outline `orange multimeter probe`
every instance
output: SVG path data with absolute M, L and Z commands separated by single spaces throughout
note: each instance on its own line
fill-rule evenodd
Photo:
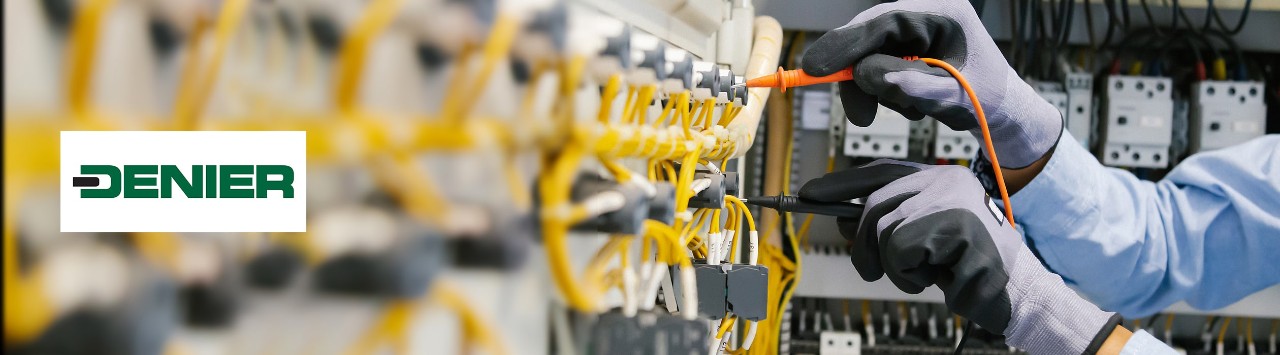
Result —
M 966 92 L 974 107 L 974 111 L 983 135 L 985 147 L 992 164 L 1000 196 L 1005 207 L 1005 214 L 1012 228 L 1015 222 L 1012 213 L 1012 206 L 1009 199 L 1001 167 L 994 149 L 985 114 L 977 96 L 967 81 L 959 71 L 944 61 L 932 58 L 922 58 L 909 56 L 902 59 L 910 61 L 920 60 L 930 66 L 942 68 L 952 75 Z M 794 87 L 853 80 L 853 67 L 846 68 L 828 76 L 815 77 L 807 74 L 802 70 L 783 70 L 780 66 L 778 72 L 772 74 L 750 79 L 745 82 L 745 87 L 771 87 L 778 88 L 785 92 L 787 88 Z
M 746 87 L 773 87 L 778 88 L 785 92 L 787 88 L 853 80 L 853 67 L 846 68 L 830 75 L 818 77 L 812 76 L 800 69 L 792 70 L 784 70 L 781 66 L 776 73 L 747 80 L 745 84 Z M 910 61 L 918 60 L 918 57 L 907 56 L 902 59 Z

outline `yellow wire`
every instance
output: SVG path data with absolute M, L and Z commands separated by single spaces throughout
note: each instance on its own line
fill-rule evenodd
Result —
M 601 102 L 598 113 L 598 122 L 603 123 L 608 123 L 610 113 L 614 99 L 617 95 L 620 89 L 622 78 L 622 74 L 613 74 L 609 79 L 603 91 L 601 98 Z
M 1226 331 L 1232 320 L 1232 317 L 1227 317 L 1223 320 L 1223 324 L 1219 332 L 1217 340 L 1218 343 L 1222 343 L 1225 336 Z
M 90 118 L 90 90 L 92 86 L 93 73 L 97 49 L 99 33 L 106 32 L 100 30 L 101 24 L 106 15 L 115 4 L 116 0 L 92 0 L 84 4 L 73 20 L 68 39 L 69 47 L 66 53 L 67 73 L 68 82 L 66 86 L 68 104 L 75 118 L 86 123 Z
M 474 107 L 475 103 L 488 83 L 493 72 L 500 63 L 506 60 L 509 50 L 520 27 L 518 21 L 511 16 L 504 14 L 499 14 L 496 19 L 483 49 L 483 64 L 470 85 L 459 91 L 453 91 L 446 100 L 442 112 L 442 117 L 448 122 L 457 124 L 466 118 L 469 111 Z
M 217 80 L 226 52 L 239 26 L 249 2 L 245 0 L 229 0 L 224 2 L 215 28 L 215 36 L 214 53 L 207 68 L 202 68 L 203 75 L 194 88 L 180 88 L 177 102 L 175 103 L 174 114 L 179 129 L 186 130 L 197 128 L 197 120 L 201 113 L 212 89 L 213 85 Z M 192 46 L 198 46 L 198 43 L 191 43 Z
M 401 8 L 401 0 L 376 0 L 369 3 L 364 11 L 363 15 L 354 26 L 351 33 L 344 40 L 337 61 L 334 98 L 337 107 L 341 112 L 349 114 L 354 113 L 356 107 L 360 85 L 360 79 L 367 59 L 368 49 L 374 39 L 390 25 Z

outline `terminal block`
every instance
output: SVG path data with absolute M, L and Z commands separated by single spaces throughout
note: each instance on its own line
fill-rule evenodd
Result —
M 698 310 L 700 314 L 712 320 L 721 319 L 727 312 L 731 312 L 741 318 L 753 321 L 758 321 L 767 318 L 768 269 L 761 265 L 729 264 L 709 265 L 699 259 L 694 265 L 698 297 Z M 679 280 L 673 279 L 672 285 L 677 293 L 681 293 Z M 674 267 L 670 272 L 674 279 L 679 273 Z
M 845 156 L 863 157 L 906 158 L 908 152 L 910 133 L 910 121 L 899 113 L 883 106 L 878 106 L 877 117 L 868 127 L 859 127 L 844 120 L 845 131 L 843 152 Z M 844 116 L 843 106 L 838 102 L 831 106 L 833 115 Z
M 278 290 L 284 288 L 302 268 L 304 264 L 302 256 L 298 251 L 282 246 L 275 246 L 255 256 L 247 263 L 245 272 L 248 286 L 266 290 Z
M 710 180 L 710 186 L 690 198 L 689 202 L 689 206 L 694 208 L 721 209 L 724 204 L 724 197 L 726 193 L 726 175 L 721 173 L 713 173 L 705 171 L 699 171 L 695 173 L 695 180 L 702 179 L 706 179 Z
M 1109 76 L 1106 82 L 1100 134 L 1101 143 L 1097 152 L 1103 164 L 1113 166 L 1155 168 L 1168 167 L 1170 146 L 1172 142 L 1174 103 L 1172 99 L 1172 79 L 1164 77 L 1128 76 Z
M 724 177 L 725 195 L 740 196 L 740 178 L 738 172 L 724 172 Z
M 666 46 L 660 42 L 658 38 L 645 34 L 637 33 L 633 35 L 632 44 L 632 61 L 639 68 L 652 70 L 656 79 L 663 79 L 667 77 L 669 73 L 667 63 Z
M 718 95 L 721 87 L 718 67 L 714 63 L 706 62 L 696 61 L 693 63 L 694 77 L 694 87 L 701 89 L 708 89 L 712 98 Z
M 638 186 L 627 184 L 623 184 L 591 174 L 584 174 L 576 181 L 571 193 L 572 199 L 578 202 L 598 194 L 608 192 L 615 192 L 621 194 L 625 201 L 622 207 L 614 211 L 608 212 L 581 222 L 573 227 L 576 231 L 593 231 L 614 234 L 641 235 L 644 220 L 648 218 L 650 209 L 649 198 L 644 190 Z
M 1237 144 L 1262 136 L 1266 130 L 1266 106 L 1264 98 L 1265 82 L 1229 81 L 1203 81 L 1193 84 L 1190 121 L 1191 126 L 1190 135 L 1191 151 L 1196 152 L 1217 149 Z
M 460 236 L 446 239 L 454 267 L 462 268 L 492 270 L 512 270 L 522 266 L 527 259 L 531 245 L 537 238 L 540 227 L 538 218 L 531 212 L 515 216 L 498 218 L 489 231 L 480 235 Z
M 415 298 L 424 294 L 434 278 L 445 266 L 447 260 L 443 238 L 421 236 L 401 238 L 385 250 L 376 253 L 366 252 L 356 252 L 338 256 L 324 262 L 317 268 L 313 287 L 322 292 L 347 295 L 404 298 Z
M 620 312 L 614 311 L 601 314 L 592 330 L 591 342 L 589 346 L 592 354 L 640 354 L 646 343 L 642 341 L 643 329 L 637 317 L 627 317 Z
M 202 328 L 222 328 L 231 325 L 239 305 L 241 294 L 240 285 L 230 272 L 225 272 L 216 279 L 209 282 L 181 285 L 180 294 L 184 319 L 187 325 Z
M 753 321 L 759 321 L 767 318 L 768 299 L 768 268 L 762 265 L 755 265 L 733 264 L 728 270 L 726 288 L 726 301 L 729 310 L 741 318 Z
M 680 88 L 691 89 L 695 87 L 694 78 L 694 61 L 692 56 L 686 51 L 675 49 L 668 49 L 666 52 L 666 75 L 663 79 L 679 84 Z
M 668 225 L 673 225 L 675 217 L 675 187 L 671 183 L 665 182 L 654 182 L 655 194 L 650 201 L 649 208 L 648 219 L 656 220 Z
M 632 68 L 632 51 L 631 47 L 632 31 L 630 25 L 622 24 L 617 34 L 610 36 L 605 39 L 605 45 L 599 56 L 606 57 L 616 58 L 622 69 Z
M 687 320 L 677 316 L 664 314 L 658 316 L 656 321 L 653 325 L 646 328 L 643 334 L 643 345 L 642 349 L 644 354 L 698 355 L 705 354 L 710 340 L 708 336 L 709 323 L 701 320 Z
M 1093 76 L 1089 73 L 1068 73 L 1064 83 L 1068 107 L 1065 114 L 1066 129 L 1085 147 L 1089 147 L 1093 133 L 1096 127 L 1094 116 Z
M 979 141 L 967 131 L 956 131 L 937 121 L 931 118 L 927 118 L 935 123 L 933 129 L 936 135 L 934 140 L 933 153 L 933 157 L 939 159 L 973 159 L 976 155 L 980 147 Z

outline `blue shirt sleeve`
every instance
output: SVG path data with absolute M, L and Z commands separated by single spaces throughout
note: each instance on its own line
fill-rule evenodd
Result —
M 1178 354 L 1178 352 L 1166 344 L 1156 339 L 1144 330 L 1140 330 L 1135 332 L 1121 350 L 1120 355 L 1137 355 L 1160 354 Z
M 1046 264 L 1102 308 L 1133 318 L 1151 315 L 1183 299 L 1195 308 L 1214 309 L 1229 305 L 1250 294 L 1280 282 L 1280 134 L 1261 137 L 1233 147 L 1193 155 L 1174 168 L 1161 182 L 1141 181 L 1125 170 L 1104 167 L 1068 133 L 1064 133 L 1046 167 L 1029 185 L 1011 197 L 1015 216 L 1025 231 L 1029 243 Z

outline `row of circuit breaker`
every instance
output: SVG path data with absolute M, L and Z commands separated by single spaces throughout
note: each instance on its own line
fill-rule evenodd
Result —
M 1091 147 L 1101 162 L 1109 166 L 1135 168 L 1168 168 L 1171 159 L 1181 155 L 1226 147 L 1262 136 L 1266 130 L 1265 83 L 1256 81 L 1201 81 L 1193 84 L 1189 100 L 1182 102 L 1174 99 L 1172 79 L 1165 77 L 1137 76 L 1107 76 L 1100 96 L 1095 98 L 1094 77 L 1087 73 L 1072 73 L 1062 82 L 1032 82 L 1032 87 L 1047 101 L 1057 107 L 1063 116 L 1066 130 L 1085 147 Z M 843 154 L 852 157 L 891 158 L 905 159 L 911 156 L 949 160 L 974 158 L 980 147 L 980 142 L 967 132 L 956 132 L 928 117 L 919 121 L 909 121 L 896 112 L 881 106 L 876 119 L 869 127 L 858 127 L 847 123 L 837 95 L 832 95 L 837 102 L 831 104 L 833 124 L 844 125 L 832 131 L 844 130 L 843 139 Z M 909 154 L 914 149 L 918 155 Z

